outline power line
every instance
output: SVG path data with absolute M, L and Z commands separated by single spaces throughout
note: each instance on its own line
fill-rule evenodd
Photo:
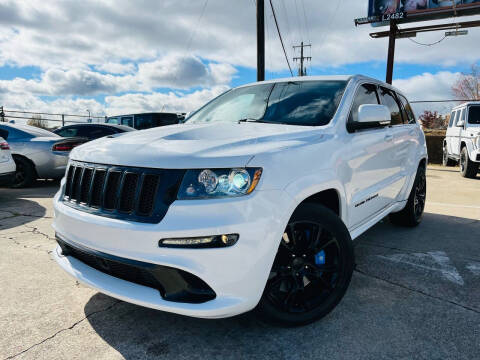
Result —
M 199 27 L 201 21 L 204 15 L 206 8 L 208 4 L 209 0 L 206 0 L 202 8 L 201 13 L 197 21 L 197 23 L 192 32 L 188 42 L 187 45 L 187 49 L 186 53 L 188 54 L 190 50 L 191 45 L 194 38 Z
M 282 37 L 278 23 L 274 7 L 272 3 L 272 0 L 269 0 L 270 5 L 272 10 L 272 12 L 277 30 L 282 47 L 285 57 L 287 63 L 292 77 L 293 77 L 293 73 L 290 64 L 289 59 L 287 55 L 286 51 Z
M 311 40 L 309 27 L 308 20 L 306 14 L 305 6 L 304 4 L 304 0 L 301 0 L 303 11 L 304 18 L 305 22 L 306 30 L 307 30 L 308 42 L 311 43 Z

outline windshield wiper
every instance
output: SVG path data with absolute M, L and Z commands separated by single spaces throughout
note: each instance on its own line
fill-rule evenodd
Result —
M 262 121 L 257 119 L 251 118 L 242 118 L 244 119 L 239 119 L 238 121 L 239 125 L 240 123 L 249 122 L 264 122 Z

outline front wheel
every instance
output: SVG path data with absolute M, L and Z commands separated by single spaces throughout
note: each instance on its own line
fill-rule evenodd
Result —
M 284 325 L 291 326 L 305 325 L 323 317 L 333 310 L 343 297 L 350 283 L 354 266 L 354 254 L 352 242 L 349 232 L 340 218 L 330 210 L 320 205 L 310 203 L 306 203 L 297 208 L 289 221 L 284 233 L 262 297 L 257 309 L 270 321 Z
M 460 154 L 460 172 L 463 177 L 470 178 L 476 178 L 476 177 L 479 167 L 478 163 L 473 162 L 470 160 L 467 147 L 463 147 Z

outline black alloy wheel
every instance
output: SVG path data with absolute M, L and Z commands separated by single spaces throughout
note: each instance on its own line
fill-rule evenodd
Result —
M 352 276 L 354 260 L 352 241 L 348 232 L 342 221 L 330 210 L 316 204 L 304 204 L 293 215 L 284 233 L 267 282 L 261 302 L 260 307 L 271 321 L 288 325 L 303 325 L 319 319 L 329 313 L 338 303 L 344 295 Z
M 423 217 L 426 201 L 426 192 L 427 188 L 426 177 L 426 172 L 425 165 L 421 164 L 418 168 L 414 182 L 405 207 L 401 211 L 389 214 L 389 218 L 392 223 L 397 225 L 410 227 L 414 227 L 420 224 Z
M 17 156 L 13 156 L 16 166 L 14 182 L 12 185 L 13 188 L 21 188 L 30 186 L 36 178 L 36 174 L 34 166 L 27 160 L 25 158 Z
M 415 184 L 413 205 L 414 207 L 414 214 L 417 221 L 418 221 L 422 218 L 425 207 L 426 199 L 426 175 L 423 170 L 418 176 L 418 178 Z

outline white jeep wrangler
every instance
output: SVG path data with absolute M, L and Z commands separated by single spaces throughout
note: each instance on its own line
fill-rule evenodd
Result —
M 54 200 L 55 214 L 54 226 L 58 243 L 53 255 L 60 266 L 79 281 L 111 296 L 147 307 L 196 317 L 217 318 L 233 316 L 256 308 L 272 320 L 292 325 L 305 324 L 326 315 L 339 303 L 349 285 L 354 265 L 353 240 L 389 214 L 393 223 L 411 226 L 419 225 L 425 207 L 427 154 L 424 135 L 404 95 L 386 83 L 360 76 L 294 78 L 256 83 L 229 90 L 189 116 L 185 123 L 135 132 L 94 141 L 73 149 L 67 173 Z
M 480 102 L 468 102 L 454 108 L 452 112 L 443 146 L 443 166 L 454 166 L 458 161 L 460 164 L 460 172 L 463 177 L 471 178 L 475 178 L 479 169 L 480 161 Z

